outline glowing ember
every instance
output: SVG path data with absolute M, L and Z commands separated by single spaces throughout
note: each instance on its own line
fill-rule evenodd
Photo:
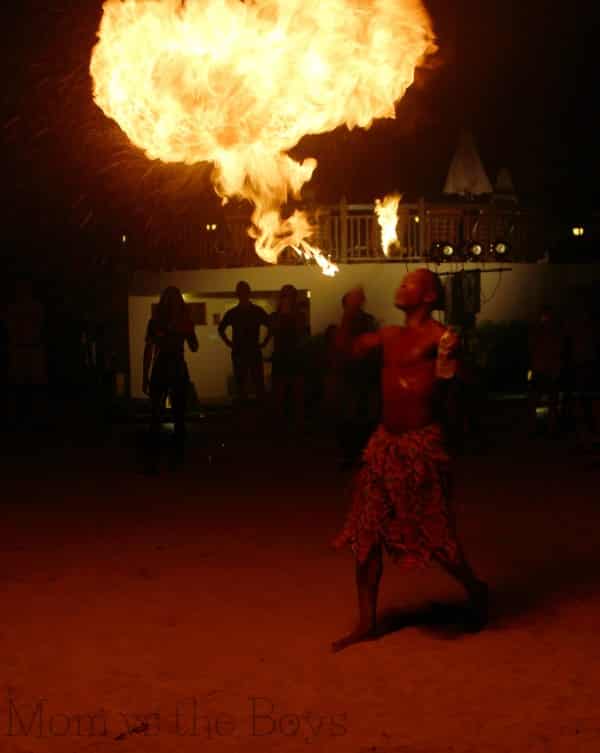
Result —
M 190 164 L 207 161 L 214 163 L 213 182 L 224 202 L 235 195 L 254 204 L 252 235 L 259 257 L 274 264 L 281 250 L 290 246 L 306 258 L 314 258 L 329 275 L 336 270 L 308 241 L 315 232 L 307 217 L 299 211 L 283 220 L 280 211 L 290 196 L 296 198 L 317 167 L 314 158 L 298 163 L 286 155 L 305 135 L 328 132 L 340 126 L 369 128 L 374 119 L 395 117 L 394 104 L 412 83 L 415 69 L 435 48 L 429 17 L 419 0 L 258 0 L 246 3 L 230 0 L 107 0 L 91 62 L 95 101 L 151 159 Z
M 376 199 L 375 204 L 375 210 L 381 230 L 382 249 L 385 255 L 388 256 L 392 245 L 398 241 L 397 235 L 398 207 L 402 197 L 399 194 L 387 195 L 383 200 Z

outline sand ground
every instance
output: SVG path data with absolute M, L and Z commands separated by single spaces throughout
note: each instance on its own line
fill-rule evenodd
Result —
M 506 415 L 495 428 L 493 445 L 484 455 L 465 454 L 456 461 L 456 505 L 461 535 L 472 563 L 492 587 L 492 623 L 479 635 L 465 635 L 457 624 L 427 624 L 425 608 L 430 601 L 460 602 L 461 590 L 438 569 L 404 575 L 385 563 L 380 609 L 394 627 L 379 640 L 332 655 L 329 644 L 355 625 L 355 601 L 352 557 L 327 548 L 345 513 L 348 477 L 338 470 L 332 440 L 322 433 L 299 439 L 249 431 L 239 433 L 228 420 L 208 421 L 196 428 L 185 469 L 150 479 L 137 472 L 135 427 L 114 427 L 105 442 L 41 433 L 36 438 L 8 436 L 2 461 L 3 544 L 0 559 L 3 616 L 0 626 L 0 751 L 12 753 L 61 753 L 234 751 L 263 753 L 312 750 L 345 753 L 588 753 L 600 752 L 600 642 L 597 637 L 600 618 L 600 461 L 577 454 L 569 441 L 525 440 Z

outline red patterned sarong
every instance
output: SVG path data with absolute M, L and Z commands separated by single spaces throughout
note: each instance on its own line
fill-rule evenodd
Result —
M 333 544 L 338 547 L 349 543 L 359 562 L 364 562 L 373 546 L 382 543 L 390 556 L 406 569 L 430 565 L 436 555 L 447 561 L 456 562 L 458 558 L 458 546 L 455 529 L 454 517 L 449 498 L 449 457 L 444 447 L 441 427 L 435 423 L 420 429 L 395 436 L 380 425 L 370 439 L 363 453 L 364 464 L 358 472 L 353 484 L 351 506 L 343 529 Z

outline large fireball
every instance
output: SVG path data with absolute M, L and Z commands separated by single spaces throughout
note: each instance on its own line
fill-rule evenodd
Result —
M 306 135 L 327 132 L 341 126 L 369 128 L 374 119 L 395 117 L 394 103 L 402 97 L 413 80 L 415 69 L 435 48 L 429 17 L 418 0 L 260 0 L 246 3 L 232 0 L 106 0 L 91 63 L 95 102 L 150 159 L 191 164 L 208 161 L 214 164 L 213 182 L 220 196 L 247 198 L 255 207 L 252 220 L 257 253 L 268 262 L 276 262 L 278 254 L 289 244 L 309 257 L 318 252 L 306 242 L 313 232 L 309 222 L 300 211 L 283 221 L 279 212 L 289 197 L 297 197 L 317 165 L 312 158 L 298 164 L 286 153 Z

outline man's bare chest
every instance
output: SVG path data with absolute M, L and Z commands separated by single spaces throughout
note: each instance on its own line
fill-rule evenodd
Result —
M 384 366 L 388 368 L 407 370 L 426 368 L 433 365 L 437 356 L 439 337 L 437 333 L 429 331 L 423 332 L 399 328 L 386 339 L 383 350 L 384 356 Z

